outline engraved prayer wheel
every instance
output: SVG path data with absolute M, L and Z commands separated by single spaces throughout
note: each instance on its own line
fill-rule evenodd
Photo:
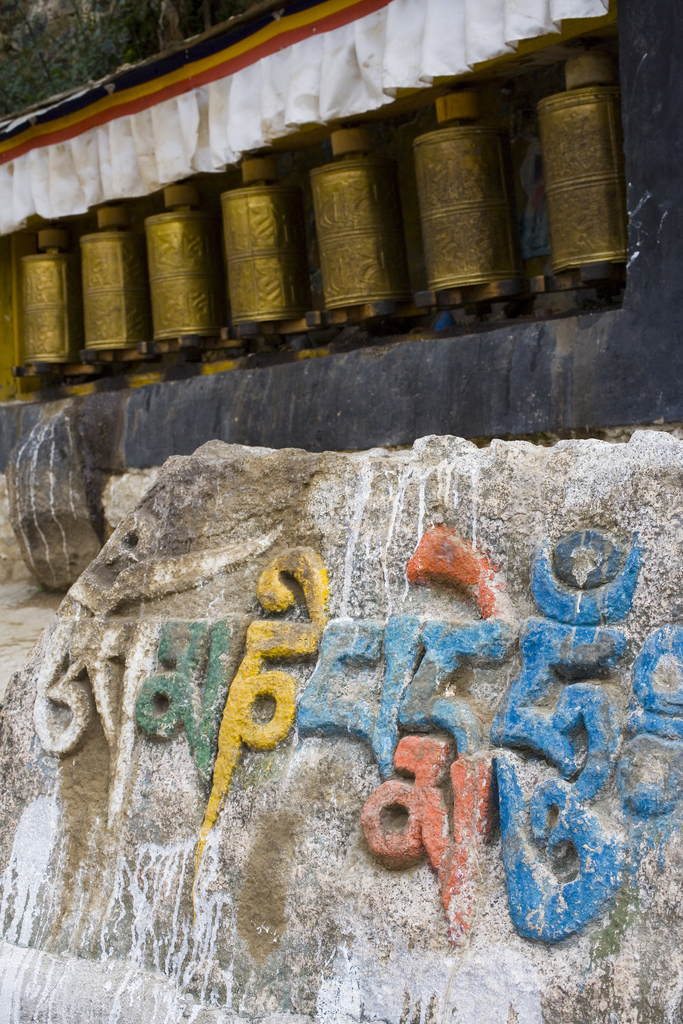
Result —
M 219 264 L 212 250 L 211 219 L 205 214 L 190 208 L 198 203 L 197 189 L 192 185 L 182 184 L 169 186 L 164 190 L 165 204 L 171 211 L 146 218 L 145 224 L 151 296 L 154 340 L 174 338 L 184 335 L 214 336 L 220 333 L 221 287 Z
M 341 129 L 331 135 L 333 154 L 341 159 L 310 171 L 319 247 L 325 304 L 330 309 L 386 300 L 404 301 L 409 298 L 410 292 L 396 165 L 393 161 L 367 155 L 370 148 L 368 132 L 362 129 Z
M 414 145 L 419 204 L 429 289 L 442 290 L 520 278 L 523 272 L 510 171 L 509 139 L 506 130 L 470 123 L 480 115 L 477 93 L 461 92 L 442 97 L 436 104 L 437 120 L 447 126 L 415 138 Z
M 68 232 L 58 229 L 45 229 L 38 232 L 38 248 L 44 252 L 21 257 L 25 356 L 26 362 L 39 362 L 65 363 L 77 361 L 83 341 L 83 318 L 81 285 L 78 256 L 64 252 L 68 247 Z
M 302 196 L 298 188 L 277 183 L 277 166 L 275 160 L 264 158 L 246 159 L 241 166 L 244 186 L 221 194 L 229 294 L 233 323 L 300 318 L 311 305 Z
M 85 347 L 89 349 L 116 349 L 135 348 L 138 342 L 149 340 L 150 330 L 145 245 L 144 237 L 128 230 L 129 220 L 127 207 L 122 205 L 101 208 L 97 211 L 99 233 L 85 235 L 80 238 L 85 332 Z
M 625 263 L 627 256 L 627 223 L 619 88 L 610 84 L 613 79 L 611 61 L 605 55 L 588 53 L 568 61 L 566 65 L 567 91 L 544 98 L 538 106 L 553 269 L 556 273 L 586 264 L 605 262 Z

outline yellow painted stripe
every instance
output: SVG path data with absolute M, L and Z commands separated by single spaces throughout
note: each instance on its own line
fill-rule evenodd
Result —
M 130 387 L 141 387 L 150 384 L 160 383 L 162 379 L 162 374 L 158 372 L 152 373 L 138 374 L 127 376 L 127 380 Z
M 326 348 L 321 348 L 317 349 L 311 349 L 303 350 L 297 353 L 296 356 L 297 361 L 327 356 L 330 354 L 330 350 Z
M 230 360 L 225 360 L 202 364 L 200 374 L 203 375 L 209 375 L 226 371 L 241 369 L 246 367 L 246 359 L 241 358 Z

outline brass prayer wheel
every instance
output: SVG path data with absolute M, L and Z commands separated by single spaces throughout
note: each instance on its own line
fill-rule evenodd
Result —
M 509 140 L 506 130 L 470 123 L 480 116 L 477 93 L 461 92 L 442 97 L 436 104 L 438 122 L 447 126 L 418 137 L 413 141 L 424 249 L 429 289 L 444 290 L 519 278 L 524 275 L 516 219 L 510 167 Z
M 190 208 L 198 203 L 197 189 L 192 185 L 181 184 L 167 187 L 164 191 L 165 203 L 171 211 L 146 218 L 145 224 L 151 296 L 154 340 L 174 338 L 184 335 L 214 336 L 220 333 L 221 292 L 220 269 L 212 245 L 211 219 L 205 214 Z
M 68 246 L 68 234 L 61 229 L 44 229 L 38 233 L 38 246 L 43 252 L 22 257 L 22 295 L 23 305 L 25 358 L 27 362 L 39 362 L 65 363 L 77 361 L 83 341 L 83 319 L 80 272 L 77 255 L 64 252 Z
M 331 135 L 333 154 L 341 159 L 310 171 L 321 264 L 325 305 L 330 309 L 386 300 L 404 301 L 409 298 L 410 292 L 396 165 L 393 161 L 367 155 L 370 148 L 368 132 L 362 129 L 341 129 Z
M 128 230 L 129 220 L 127 207 L 121 205 L 100 208 L 97 213 L 99 233 L 82 236 L 80 240 L 81 250 L 85 335 L 85 347 L 91 349 L 116 349 L 135 348 L 138 342 L 149 340 L 150 333 L 145 244 L 144 237 Z
M 588 53 L 568 61 L 566 67 L 567 91 L 544 98 L 538 106 L 553 268 L 556 273 L 586 264 L 602 262 L 625 262 L 627 257 L 627 223 L 619 88 L 605 83 L 613 79 L 610 60 L 605 55 Z
M 276 161 L 266 158 L 246 159 L 241 166 L 244 186 L 221 194 L 229 294 L 233 323 L 300 318 L 311 306 L 302 197 L 299 188 L 275 183 L 278 177 Z

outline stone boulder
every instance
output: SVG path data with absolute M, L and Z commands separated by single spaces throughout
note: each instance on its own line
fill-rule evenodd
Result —
M 661 433 L 637 432 L 628 444 L 568 440 L 550 448 L 494 441 L 486 450 L 453 437 L 424 437 L 408 451 L 316 454 L 209 443 L 190 456 L 172 458 L 79 578 L 9 690 L 1 723 L 0 863 L 1 869 L 0 1021 L 208 1022 L 454 1024 L 663 1024 L 681 1015 L 683 720 L 683 443 Z
M 73 407 L 67 406 L 37 423 L 30 432 L 11 452 L 7 470 L 7 478 L 12 526 L 24 561 L 31 574 L 49 590 L 66 590 L 99 552 L 102 543 L 101 512 L 95 507 L 98 503 L 86 490 L 89 476 L 84 465 L 76 415 Z

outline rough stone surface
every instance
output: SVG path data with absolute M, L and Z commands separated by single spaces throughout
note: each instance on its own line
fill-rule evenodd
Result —
M 109 536 L 143 496 L 157 477 L 159 471 L 157 466 L 146 470 L 132 470 L 122 474 L 113 475 L 108 478 L 102 493 L 102 501 L 106 531 Z
M 19 546 L 11 526 L 7 482 L 5 475 L 0 473 L 0 701 L 2 700 L 12 675 L 21 668 L 23 662 L 43 630 L 49 623 L 63 595 L 44 591 L 29 571 L 22 557 Z
M 33 582 L 34 578 L 25 564 L 20 546 L 13 532 L 11 521 L 7 479 L 4 474 L 0 474 L 0 585 L 28 583 Z
M 265 1020 L 270 1024 L 389 1022 L 393 1024 L 662 1024 L 680 1019 L 683 857 L 681 836 L 683 707 L 683 443 L 666 434 L 638 432 L 625 444 L 570 440 L 549 448 L 495 441 L 484 451 L 455 437 L 424 437 L 409 451 L 344 454 L 242 448 L 213 441 L 190 456 L 172 458 L 69 593 L 7 694 L 0 729 L 2 767 L 0 1021 L 128 1022 Z

